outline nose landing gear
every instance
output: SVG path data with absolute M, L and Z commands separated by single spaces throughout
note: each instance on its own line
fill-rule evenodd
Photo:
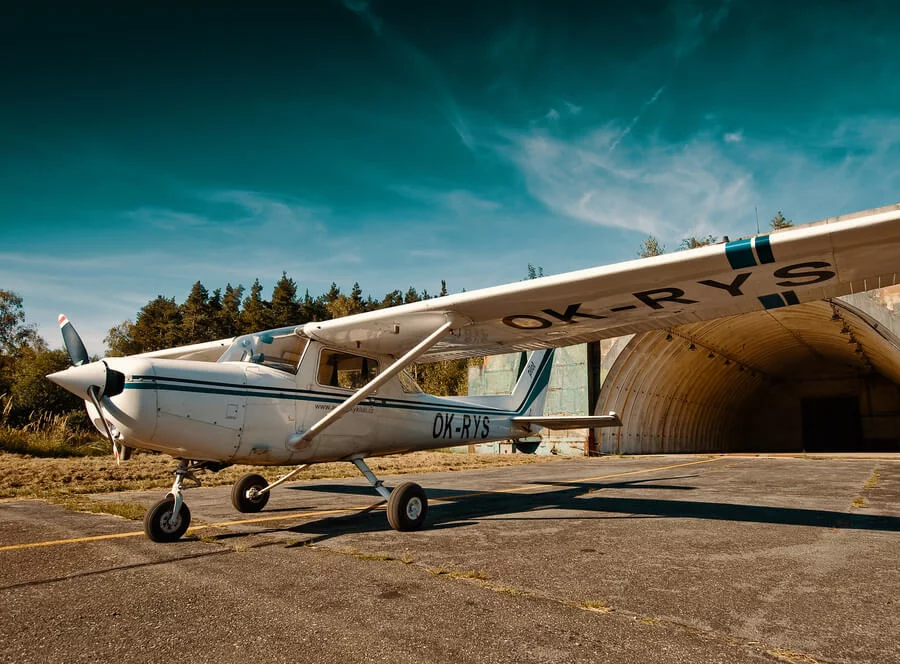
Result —
M 191 479 L 198 487 L 200 483 L 192 471 L 202 466 L 192 466 L 188 460 L 181 460 L 178 467 L 175 471 L 175 479 L 170 493 L 146 512 L 144 519 L 144 530 L 147 537 L 154 542 L 165 543 L 177 541 L 184 535 L 190 525 L 191 517 L 190 511 L 183 499 L 183 483 L 185 479 Z

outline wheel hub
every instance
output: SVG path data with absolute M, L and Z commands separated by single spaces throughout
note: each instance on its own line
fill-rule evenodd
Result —
M 408 501 L 406 508 L 406 513 L 407 517 L 411 520 L 416 520 L 422 512 L 422 501 L 417 497 L 413 497 Z
M 168 533 L 176 532 L 181 523 L 181 518 L 180 514 L 175 514 L 172 512 L 167 511 L 162 516 L 159 523 L 162 530 Z

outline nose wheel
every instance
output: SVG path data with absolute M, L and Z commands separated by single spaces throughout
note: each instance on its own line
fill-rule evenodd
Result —
M 186 478 L 195 482 L 199 487 L 200 483 L 191 470 L 202 467 L 197 465 L 191 466 L 189 461 L 183 459 L 175 471 L 175 479 L 170 493 L 146 512 L 144 519 L 144 530 L 147 537 L 154 542 L 167 543 L 176 541 L 184 535 L 190 525 L 191 517 L 190 511 L 183 499 L 183 483 Z
M 175 542 L 182 537 L 190 525 L 191 515 L 188 506 L 182 502 L 179 509 L 175 512 L 175 499 L 171 496 L 167 496 L 146 512 L 144 519 L 144 527 L 145 533 L 150 540 L 159 543 Z

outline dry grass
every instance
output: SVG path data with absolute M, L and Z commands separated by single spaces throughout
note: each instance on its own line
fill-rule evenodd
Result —
M 809 654 L 780 648 L 766 650 L 766 653 L 781 661 L 791 664 L 819 664 L 817 660 Z
M 74 458 L 44 458 L 0 452 L 0 498 L 28 497 L 35 498 L 170 487 L 176 462 L 168 456 L 152 454 L 138 454 L 118 467 L 111 456 Z M 377 475 L 412 474 L 551 462 L 554 458 L 548 456 L 516 455 L 464 454 L 439 452 L 416 452 L 404 455 L 368 459 L 368 463 Z M 246 473 L 257 472 L 271 480 L 289 471 L 291 467 L 277 466 L 261 467 L 233 466 L 217 473 L 203 473 L 199 475 L 205 487 L 230 484 Z M 330 478 L 359 477 L 357 469 L 350 463 L 315 464 L 299 474 L 297 480 Z
M 880 479 L 879 473 L 876 469 L 870 477 L 864 484 L 864 489 L 867 490 L 873 489 L 878 484 Z
M 142 520 L 146 512 L 146 507 L 139 503 L 124 501 L 118 501 L 96 500 L 84 495 L 71 495 L 55 496 L 51 498 L 51 502 L 75 511 L 109 514 L 132 520 Z
M 581 602 L 580 608 L 590 611 L 600 613 L 609 613 L 613 611 L 613 608 L 607 603 L 601 600 L 589 600 Z
M 88 431 L 76 426 L 76 422 L 82 420 L 81 416 L 75 417 L 71 414 L 57 415 L 46 413 L 32 413 L 27 424 L 21 427 L 14 427 L 9 424 L 9 417 L 13 403 L 10 395 L 0 395 L 0 451 L 46 457 L 95 456 L 105 454 L 108 450 L 108 444 L 99 440 L 97 433 L 92 430 Z

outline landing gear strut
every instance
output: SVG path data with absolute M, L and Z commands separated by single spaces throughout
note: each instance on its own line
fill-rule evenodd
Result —
M 421 528 L 427 515 L 428 506 L 427 497 L 422 487 L 415 483 L 409 482 L 403 483 L 392 491 L 383 486 L 383 481 L 378 479 L 367 465 L 362 458 L 355 458 L 351 460 L 379 494 L 387 500 L 387 513 L 388 521 L 392 528 L 398 531 L 414 531 Z
M 148 538 L 155 542 L 162 543 L 174 542 L 181 538 L 188 529 L 191 519 L 190 511 L 183 501 L 183 483 L 185 479 L 190 479 L 200 485 L 199 481 L 194 475 L 189 461 L 181 460 L 178 467 L 175 471 L 175 479 L 170 493 L 146 512 L 144 519 L 144 531 Z

